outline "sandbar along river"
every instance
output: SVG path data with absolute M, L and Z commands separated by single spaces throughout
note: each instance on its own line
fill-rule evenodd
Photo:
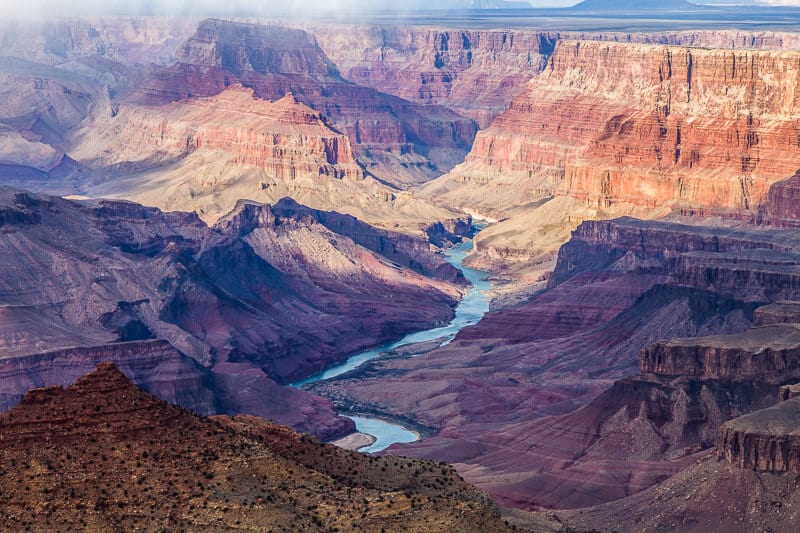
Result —
M 488 273 L 464 267 L 462 262 L 473 246 L 472 240 L 468 240 L 445 252 L 448 262 L 460 269 L 473 286 L 456 308 L 454 319 L 448 325 L 410 334 L 398 341 L 378 348 L 353 355 L 348 360 L 317 375 L 292 384 L 296 387 L 333 378 L 356 368 L 362 364 L 377 357 L 383 353 L 410 344 L 442 338 L 444 344 L 450 342 L 459 330 L 480 320 L 489 309 L 488 291 L 493 287 L 487 279 Z M 375 452 L 380 451 L 395 443 L 409 443 L 419 439 L 419 435 L 401 426 L 377 419 L 357 416 L 351 416 L 359 432 L 374 436 L 377 440 L 372 445 L 359 449 L 363 452 Z

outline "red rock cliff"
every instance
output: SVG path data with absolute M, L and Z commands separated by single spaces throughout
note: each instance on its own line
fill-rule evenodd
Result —
M 654 208 L 670 202 L 731 209 L 753 209 L 765 199 L 770 184 L 793 174 L 800 165 L 795 116 L 800 106 L 797 65 L 800 55 L 794 52 L 737 51 L 579 41 L 559 41 L 547 68 L 489 129 L 479 134 L 466 161 L 444 179 L 476 186 L 478 173 L 490 174 L 487 185 L 516 185 L 518 204 L 550 195 L 569 195 L 593 205 L 609 208 L 620 202 Z M 488 199 L 484 206 L 502 211 Z

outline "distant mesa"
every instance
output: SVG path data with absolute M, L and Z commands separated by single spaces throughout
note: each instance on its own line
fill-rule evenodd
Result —
M 601 11 L 612 11 L 619 12 L 625 10 L 662 10 L 685 9 L 697 9 L 701 6 L 684 0 L 585 0 L 570 9 L 582 10 Z
M 520 1 L 490 0 L 475 0 L 472 5 L 471 9 L 532 9 L 532 6 L 528 2 Z

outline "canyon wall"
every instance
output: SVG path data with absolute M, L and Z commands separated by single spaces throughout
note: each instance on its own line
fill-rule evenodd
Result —
M 441 221 L 456 221 L 463 217 L 382 183 L 365 173 L 361 164 L 354 157 L 349 138 L 331 127 L 324 117 L 289 94 L 274 102 L 255 97 L 252 90 L 232 85 L 215 96 L 184 100 L 156 107 L 125 104 L 118 108 L 98 107 L 93 118 L 74 134 L 70 155 L 82 164 L 96 169 L 95 176 L 86 187 L 93 196 L 126 198 L 169 210 L 194 210 L 211 223 L 232 210 L 240 199 L 274 203 L 287 196 L 316 208 L 348 213 L 368 222 L 391 228 L 401 226 L 408 232 L 421 234 L 430 226 Z
M 398 96 L 412 102 L 441 105 L 476 121 L 484 129 L 495 116 L 507 109 L 508 105 L 523 89 L 526 83 L 543 69 L 554 44 L 553 37 L 545 33 L 525 31 L 508 31 L 399 26 L 353 26 L 316 24 L 305 27 L 319 39 L 320 45 L 339 68 L 342 76 L 352 82 Z
M 71 377 L 102 357 L 114 358 L 147 388 L 203 412 L 260 414 L 327 438 L 352 430 L 352 424 L 336 416 L 329 401 L 280 385 L 313 374 L 352 353 L 402 337 L 411 330 L 424 329 L 449 321 L 465 283 L 425 247 L 412 245 L 407 237 L 384 232 L 329 222 L 334 231 L 317 221 L 325 217 L 300 206 L 274 213 L 269 206 L 248 204 L 218 227 L 208 227 L 194 213 L 168 213 L 128 202 L 102 201 L 77 202 L 0 187 L 0 254 L 4 275 L 0 284 L 0 351 L 8 379 L 0 397 L 11 402 L 25 386 L 44 386 L 60 375 Z M 347 236 L 348 230 L 354 237 L 377 250 L 372 251 Z M 170 344 L 152 344 L 154 338 Z
M 423 187 L 422 193 L 433 200 L 493 218 L 507 218 L 478 239 L 478 253 L 490 264 L 493 255 L 507 263 L 532 261 L 532 250 L 552 251 L 581 220 L 630 214 L 638 217 L 660 216 L 686 205 L 707 215 L 735 212 L 744 217 L 756 218 L 772 184 L 793 175 L 800 165 L 796 141 L 800 125 L 795 118 L 800 104 L 796 64 L 800 56 L 796 52 L 704 49 L 669 46 L 559 40 L 544 72 L 529 83 L 526 89 L 490 127 L 480 132 L 465 162 L 445 176 Z
M 523 92 L 528 81 L 543 71 L 558 40 L 570 40 L 654 44 L 703 48 L 795 50 L 800 46 L 800 38 L 795 33 L 767 31 L 718 30 L 714 31 L 700 30 L 669 32 L 660 31 L 648 33 L 573 31 L 535 31 L 523 29 L 496 30 L 490 29 L 452 28 L 437 26 L 307 24 L 298 26 L 315 35 L 320 45 L 339 69 L 343 77 L 359 85 L 368 86 L 413 102 L 442 105 L 477 121 L 482 129 L 487 127 L 497 115 L 507 110 L 512 101 Z
M 140 87 L 137 101 L 149 104 L 160 104 L 191 97 L 216 95 L 233 82 L 252 88 L 257 97 L 274 100 L 291 91 L 300 101 L 317 110 L 335 127 L 348 136 L 358 159 L 364 164 L 369 172 L 386 182 L 405 187 L 426 181 L 445 172 L 462 160 L 473 140 L 477 127 L 476 123 L 440 106 L 425 106 L 346 81 L 312 36 L 301 30 L 275 25 L 246 24 L 212 19 L 201 22 L 196 32 L 179 48 L 174 64 L 161 69 L 154 69 Z

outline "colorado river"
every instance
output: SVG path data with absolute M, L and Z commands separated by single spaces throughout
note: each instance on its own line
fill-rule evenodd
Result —
M 446 260 L 461 270 L 472 286 L 456 308 L 455 316 L 451 322 L 444 326 L 409 334 L 399 341 L 351 356 L 348 360 L 317 375 L 291 384 L 295 387 L 332 378 L 348 372 L 388 351 L 410 344 L 442 338 L 442 344 L 449 343 L 460 329 L 477 322 L 489 309 L 488 291 L 492 288 L 491 283 L 486 280 L 487 273 L 465 267 L 462 263 L 474 244 L 469 240 L 445 252 Z M 379 452 L 394 443 L 404 443 L 417 441 L 419 436 L 403 427 L 381 420 L 352 416 L 359 431 L 376 437 L 376 443 L 359 450 L 363 452 Z

